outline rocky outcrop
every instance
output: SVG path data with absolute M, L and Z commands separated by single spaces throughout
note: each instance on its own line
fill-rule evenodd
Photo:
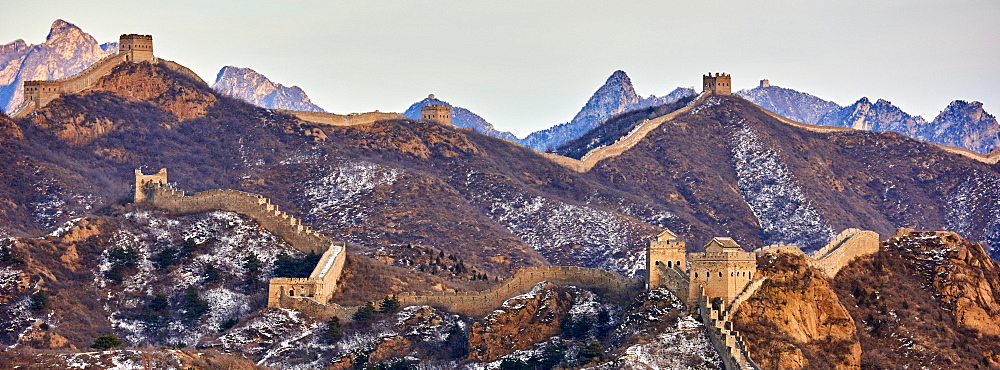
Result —
M 322 108 L 313 103 L 302 89 L 297 86 L 286 86 L 270 80 L 263 75 L 249 68 L 242 68 L 231 66 L 225 66 L 220 70 L 214 83 L 212 89 L 222 94 L 239 99 L 258 106 L 270 109 L 282 109 L 300 111 L 325 112 Z
M 952 102 L 929 124 L 922 126 L 913 136 L 919 139 L 934 143 L 968 149 L 974 152 L 984 154 L 996 149 L 1000 148 L 1000 126 L 995 117 L 984 110 L 982 103 L 977 101 L 969 102 L 957 100 Z
M 114 68 L 109 75 L 102 77 L 91 87 L 83 91 L 80 95 L 94 94 L 96 99 L 113 102 L 120 105 L 131 104 L 145 110 L 158 109 L 166 113 L 171 119 L 160 124 L 171 128 L 181 121 L 202 117 L 217 100 L 215 96 L 183 84 L 173 83 L 180 74 L 163 66 L 144 63 L 124 63 Z M 42 113 L 29 117 L 33 124 L 53 131 L 57 137 L 73 145 L 83 145 L 118 129 L 123 126 L 134 124 L 134 117 L 120 115 L 107 111 L 96 112 L 92 111 L 84 112 L 78 107 L 79 102 L 77 97 L 71 94 L 52 102 L 40 111 Z
M 752 359 L 761 367 L 767 369 L 795 369 L 818 368 L 855 369 L 860 367 L 861 348 L 857 341 L 855 324 L 853 319 L 821 272 L 810 267 L 802 255 L 779 252 L 771 254 L 763 254 L 758 257 L 758 272 L 768 278 L 754 296 L 743 303 L 733 315 L 734 328 L 739 331 L 748 345 Z
M 518 140 L 512 133 L 505 131 L 499 131 L 490 123 L 480 116 L 465 108 L 454 106 L 448 102 L 438 99 L 432 94 L 426 98 L 413 104 L 407 108 L 403 115 L 411 119 L 417 120 L 421 119 L 421 108 L 428 105 L 443 105 L 451 107 L 451 121 L 455 126 L 469 128 L 475 131 L 483 134 L 514 141 Z
M 472 325 L 469 337 L 470 358 L 482 361 L 494 361 L 517 350 L 525 349 L 560 332 L 560 323 L 574 301 L 568 292 L 548 282 L 541 282 L 528 293 L 508 299 L 500 308 Z
M 897 368 L 995 368 L 1000 365 L 1000 282 L 997 263 L 989 258 L 979 244 L 969 242 L 952 232 L 918 231 L 900 228 L 894 237 L 884 242 L 878 253 L 855 261 L 840 272 L 833 284 L 841 301 L 854 318 L 863 352 L 862 367 L 870 368 L 890 364 Z
M 83 70 L 90 65 L 107 56 L 117 52 L 117 43 L 100 44 L 90 35 L 71 23 L 58 19 L 52 24 L 45 42 L 34 45 L 27 45 L 22 39 L 0 46 L 0 110 L 11 112 L 20 105 L 23 99 L 23 82 L 30 80 L 52 80 L 71 76 Z
M 912 116 L 904 112 L 887 100 L 879 99 L 874 103 L 864 96 L 852 105 L 830 112 L 819 119 L 818 124 L 823 125 L 846 127 L 863 130 L 876 131 L 888 131 L 906 134 L 916 132 L 921 125 L 925 125 L 926 121 L 921 116 Z

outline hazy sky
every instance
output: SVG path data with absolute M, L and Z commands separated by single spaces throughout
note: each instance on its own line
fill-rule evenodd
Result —
M 430 93 L 453 104 L 471 109 L 499 128 L 520 135 L 569 120 L 614 70 L 626 70 L 640 95 L 664 95 L 677 86 L 699 86 L 703 72 L 731 72 L 735 89 L 754 87 L 764 77 L 774 85 L 797 89 L 847 106 L 863 96 L 888 99 L 907 112 L 931 119 L 953 99 L 981 100 L 989 112 L 1000 113 L 1000 0 L 734 1 L 492 1 L 474 0 L 452 1 L 383 0 L 345 1 L 103 1 L 4 0 L 0 8 L 0 44 L 22 38 L 31 43 L 42 43 L 52 21 L 60 18 L 75 24 L 101 41 L 115 41 L 121 33 L 153 34 L 155 55 L 187 65 L 210 83 L 225 64 L 252 68 L 279 83 L 301 86 L 316 104 L 331 112 L 399 111 Z

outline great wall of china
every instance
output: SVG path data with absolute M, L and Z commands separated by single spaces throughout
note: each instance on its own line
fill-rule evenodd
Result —
M 233 190 L 208 190 L 189 196 L 167 183 L 167 169 L 162 169 L 155 174 L 145 175 L 138 168 L 135 172 L 134 203 L 147 203 L 172 213 L 181 214 L 221 210 L 234 212 L 251 217 L 264 228 L 291 245 L 293 249 L 309 254 L 322 254 L 318 263 L 308 278 L 290 278 L 284 277 L 272 278 L 269 282 L 268 307 L 277 307 L 282 296 L 286 295 L 305 298 L 323 303 L 328 301 L 342 272 L 346 259 L 345 244 L 334 242 L 303 225 L 299 219 L 282 211 L 267 198 L 260 195 Z
M 64 94 L 78 93 L 92 86 L 102 77 L 108 74 L 117 66 L 126 62 L 147 62 L 159 64 L 205 83 L 198 75 L 189 69 L 175 62 L 153 56 L 152 35 L 122 34 L 119 43 L 119 53 L 105 57 L 72 76 L 51 81 L 37 80 L 24 82 L 24 101 L 10 113 L 10 117 L 19 118 L 43 107 L 53 100 Z M 616 157 L 633 147 L 659 126 L 690 110 L 703 102 L 706 97 L 713 95 L 731 95 L 731 78 L 729 74 L 703 75 L 703 92 L 693 101 L 684 107 L 664 116 L 645 121 L 611 145 L 601 146 L 590 151 L 579 160 L 549 153 L 539 152 L 543 156 L 567 168 L 581 173 L 587 172 L 602 160 Z M 403 119 L 407 118 L 399 113 L 376 111 L 343 115 L 330 113 L 276 109 L 277 112 L 293 115 L 302 120 L 324 125 L 347 126 L 370 124 L 380 120 Z M 789 119 L 761 107 L 756 106 L 769 115 L 784 123 L 811 131 L 825 133 L 856 131 L 850 128 L 806 124 Z M 1000 163 L 1000 149 L 984 155 L 961 148 L 930 143 L 943 150 L 989 164 Z M 451 125 L 450 106 L 425 106 L 422 115 L 423 120 Z M 447 119 L 429 118 L 428 114 L 445 115 Z
M 756 369 L 746 345 L 729 319 L 766 281 L 766 277 L 757 277 L 754 253 L 745 252 L 730 238 L 716 237 L 706 245 L 704 253 L 687 253 L 685 244 L 672 232 L 665 230 L 652 240 L 647 251 L 647 275 L 643 278 L 628 278 L 605 270 L 572 266 L 529 267 L 516 272 L 513 277 L 485 291 L 467 292 L 401 292 L 396 295 L 402 306 L 425 305 L 473 317 L 485 316 L 509 298 L 529 292 L 536 284 L 545 281 L 588 289 L 621 302 L 626 301 L 643 289 L 665 288 L 686 302 L 688 307 L 701 317 L 713 345 L 722 358 L 726 369 Z M 223 210 L 247 215 L 303 253 L 324 253 L 309 278 L 274 277 L 269 281 L 268 306 L 298 310 L 320 320 L 335 316 L 348 322 L 358 308 L 329 303 L 343 269 L 346 257 L 345 245 L 332 243 L 325 237 L 307 228 L 296 218 L 281 211 L 263 196 L 232 190 L 208 190 L 190 196 L 168 184 L 166 168 L 149 176 L 136 169 L 134 202 L 148 204 L 179 214 Z M 810 264 L 831 278 L 852 259 L 878 252 L 879 236 L 871 231 L 848 229 L 839 234 L 828 244 L 810 256 L 793 246 L 770 246 L 758 249 L 755 253 L 791 253 L 803 255 Z

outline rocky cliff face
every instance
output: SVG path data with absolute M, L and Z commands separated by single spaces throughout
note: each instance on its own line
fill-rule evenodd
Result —
M 413 104 L 406 109 L 403 115 L 410 119 L 417 120 L 421 119 L 421 108 L 427 105 L 445 105 L 451 107 L 451 121 L 453 125 L 472 129 L 480 133 L 491 136 L 509 140 L 516 141 L 517 139 L 512 133 L 505 131 L 499 131 L 490 123 L 480 116 L 465 108 L 454 106 L 445 101 L 438 99 L 432 94 L 426 98 Z
M 304 91 L 297 86 L 288 87 L 270 80 L 263 75 L 249 68 L 241 68 L 227 65 L 220 70 L 214 83 L 212 89 L 222 94 L 239 99 L 258 106 L 270 109 L 280 109 L 321 112 L 326 111 L 312 103 Z
M 996 149 L 1000 149 L 1000 126 L 995 117 L 984 110 L 982 102 L 969 102 L 957 100 L 950 103 L 930 124 L 924 125 L 914 134 L 916 138 L 934 143 L 953 146 L 968 149 L 975 152 L 984 154 Z
M 856 369 L 860 365 L 861 347 L 858 343 L 854 321 L 830 285 L 818 270 L 810 268 L 802 256 L 783 253 L 758 255 L 758 273 L 768 278 L 754 296 L 741 305 L 732 320 L 751 350 L 751 356 L 757 364 L 766 369 L 807 369 L 814 368 L 837 369 Z
M 90 35 L 71 23 L 59 19 L 53 22 L 45 42 L 35 45 L 27 45 L 22 39 L 0 46 L 0 109 L 9 112 L 19 106 L 23 99 L 23 82 L 29 80 L 51 80 L 71 76 L 104 57 L 117 52 L 117 43 L 100 44 Z
M 764 108 L 790 119 L 800 122 L 812 124 L 817 124 L 821 117 L 828 113 L 841 107 L 834 102 L 825 100 L 803 92 L 762 83 L 759 87 L 747 90 L 740 90 L 737 94 Z
M 996 262 L 991 260 L 979 244 L 969 242 L 951 232 L 925 232 L 901 229 L 894 237 L 883 243 L 881 250 L 874 255 L 854 261 L 839 273 L 832 283 L 841 301 L 854 319 L 863 353 L 861 366 L 865 368 L 884 368 L 889 364 L 897 368 L 996 368 L 1000 365 L 1000 279 Z
M 560 324 L 574 301 L 568 292 L 544 281 L 527 294 L 509 299 L 498 309 L 472 325 L 469 339 L 470 357 L 485 362 L 495 361 L 516 351 L 530 348 L 536 343 L 544 341 L 560 332 Z
M 520 141 L 522 145 L 541 151 L 553 150 L 574 139 L 583 135 L 614 115 L 632 110 L 640 109 L 656 105 L 668 104 L 695 93 L 692 89 L 679 88 L 662 97 L 651 96 L 647 98 L 643 98 L 637 95 L 630 79 L 624 71 L 619 70 L 614 72 L 598 90 L 594 93 L 585 105 L 570 122 L 556 125 L 548 129 L 535 132 Z
M 909 115 L 885 99 L 878 99 L 874 104 L 867 98 L 862 98 L 853 104 L 843 108 L 835 110 L 821 117 L 817 124 L 824 125 L 846 127 L 863 130 L 876 131 L 888 131 L 901 133 L 910 136 L 919 130 L 920 126 L 925 125 L 926 121 L 922 117 Z

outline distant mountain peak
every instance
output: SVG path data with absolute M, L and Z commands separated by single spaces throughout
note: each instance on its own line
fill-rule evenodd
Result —
M 838 104 L 817 97 L 810 94 L 783 87 L 772 85 L 768 79 L 762 79 L 758 87 L 752 89 L 739 91 L 736 94 L 756 104 L 761 107 L 793 120 L 810 124 L 815 124 L 826 114 L 841 108 Z
M 659 97 L 652 95 L 648 98 L 641 97 L 637 94 L 631 80 L 623 70 L 615 70 L 570 122 L 559 124 L 546 129 L 532 133 L 520 142 L 525 146 L 542 151 L 553 150 L 583 135 L 600 125 L 612 116 L 634 110 L 672 103 L 687 96 L 697 94 L 694 90 L 687 88 L 678 88 L 666 95 Z
M 283 109 L 305 111 L 326 112 L 321 108 L 313 103 L 302 89 L 297 86 L 287 86 L 271 81 L 265 76 L 250 68 L 244 68 L 232 66 L 225 66 L 220 70 L 212 87 L 217 92 L 269 109 Z
M 83 32 L 80 28 L 73 24 L 57 18 L 52 24 L 49 32 L 46 38 L 46 42 L 59 40 L 61 38 L 86 35 L 86 37 L 93 39 L 90 35 Z

